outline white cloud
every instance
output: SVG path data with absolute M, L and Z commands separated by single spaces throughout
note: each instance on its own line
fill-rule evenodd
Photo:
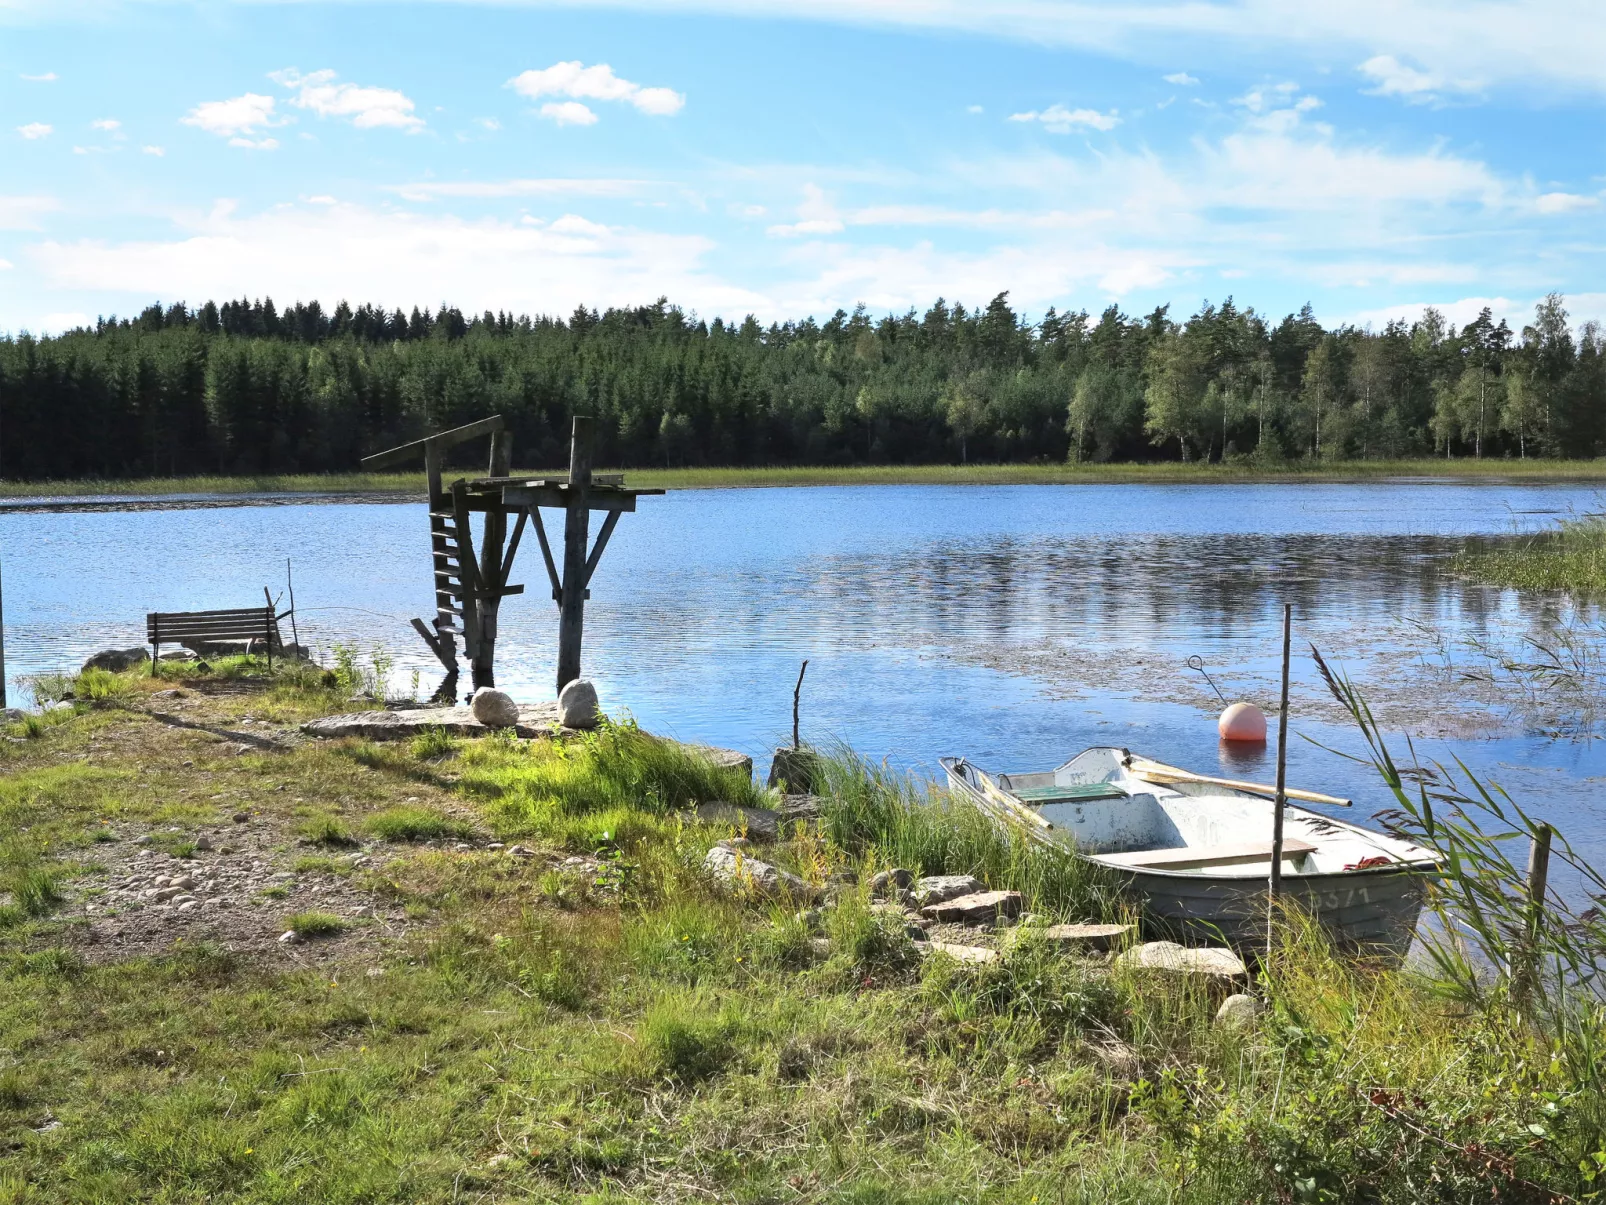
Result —
M 820 236 L 841 233 L 844 229 L 844 224 L 833 203 L 815 183 L 806 183 L 803 187 L 804 196 L 797 208 L 798 221 L 794 223 L 772 225 L 767 228 L 767 233 L 774 237 L 789 238 L 813 235 Z
M 572 125 L 587 126 L 595 124 L 599 119 L 595 112 L 586 105 L 576 101 L 550 102 L 541 105 L 540 114 L 560 125 Z
M 39 121 L 16 127 L 18 133 L 26 140 L 39 140 L 49 136 L 53 131 L 53 126 Z
M 324 205 L 334 205 L 338 203 L 336 198 L 330 195 L 324 194 L 308 196 L 306 199 L 309 204 Z
M 23 74 L 19 76 L 23 81 L 33 82 L 54 82 L 59 78 L 53 71 L 40 74 Z
M 225 100 L 204 102 L 196 106 L 181 122 L 215 135 L 228 138 L 232 146 L 273 150 L 278 144 L 273 138 L 256 138 L 258 130 L 285 124 L 276 114 L 276 101 L 272 96 L 248 92 L 238 97 Z
M 1107 131 L 1114 128 L 1121 121 L 1114 109 L 1107 114 L 1084 108 L 1069 110 L 1058 103 L 1042 111 L 1031 111 L 1013 114 L 1007 119 L 1013 122 L 1038 122 L 1051 133 L 1066 134 L 1079 127 Z
M 762 205 L 737 203 L 733 203 L 727 206 L 727 212 L 732 216 L 750 220 L 756 219 L 765 216 L 768 209 Z
M 91 122 L 91 128 L 109 132 L 115 132 L 121 128 L 121 122 L 115 119 L 102 119 Z
M 685 104 L 685 96 L 665 87 L 646 87 L 615 75 L 609 64 L 598 64 L 588 67 L 578 60 L 560 62 L 546 69 L 525 71 L 508 82 L 515 91 L 532 100 L 547 96 L 567 97 L 573 100 L 617 101 L 631 104 L 643 113 L 659 116 L 675 115 Z M 584 105 L 550 105 L 542 105 L 542 114 L 554 117 L 564 124 L 593 124 L 597 117 Z M 557 110 L 584 110 L 588 117 L 578 120 L 559 116 Z
M 394 128 L 417 133 L 426 123 L 414 114 L 415 103 L 398 90 L 336 82 L 336 72 L 326 69 L 303 76 L 294 67 L 271 73 L 269 77 L 296 94 L 288 102 L 298 108 L 309 109 L 320 117 L 350 119 L 356 128 Z
M 1558 191 L 1541 194 L 1535 198 L 1534 205 L 1537 211 L 1544 214 L 1556 214 L 1573 212 L 1599 207 L 1600 198 Z
M 650 185 L 651 181 L 630 179 L 592 178 L 529 178 L 497 181 L 420 182 L 389 186 L 389 190 L 410 201 L 422 202 L 445 198 L 499 199 L 521 197 L 579 196 L 590 197 L 621 197 L 635 194 Z
M 141 149 L 144 154 L 160 157 L 165 156 L 165 149 L 157 145 L 144 145 Z
M 1371 81 L 1374 86 L 1364 90 L 1371 95 L 1401 97 L 1413 103 L 1430 103 L 1439 101 L 1444 93 L 1476 93 L 1483 87 L 1477 80 L 1449 80 L 1441 74 L 1417 69 L 1403 63 L 1393 55 L 1383 54 L 1374 56 L 1359 64 L 1357 70 Z
M 15 266 L 10 260 L 0 259 L 0 270 L 12 270 Z
M 975 115 L 984 113 L 984 107 L 978 104 L 974 104 L 967 106 L 966 111 L 967 113 Z
M 40 218 L 45 214 L 61 208 L 55 198 L 37 195 L 17 195 L 9 196 L 0 194 L 0 230 L 25 231 L 42 229 Z
M 488 131 L 497 131 L 501 129 L 501 124 L 499 120 L 493 117 L 478 118 L 476 123 Z
M 1199 84 L 1200 80 L 1185 72 L 1175 72 L 1162 77 L 1164 81 L 1177 86 L 1191 86 Z
M 706 313 L 772 312 L 770 299 L 712 276 L 702 263 L 714 244 L 702 235 L 673 234 L 602 224 L 572 213 L 548 224 L 457 218 L 340 204 L 333 206 L 286 205 L 245 217 L 223 204 L 206 217 L 186 222 L 172 238 L 143 241 L 46 241 L 31 250 L 44 287 L 128 295 L 129 300 L 153 295 L 203 297 L 266 293 L 285 300 L 318 298 L 331 306 L 342 298 L 362 297 L 389 306 L 436 305 L 444 298 L 465 306 L 535 313 L 567 313 L 579 304 L 604 307 L 646 304 L 663 294 Z

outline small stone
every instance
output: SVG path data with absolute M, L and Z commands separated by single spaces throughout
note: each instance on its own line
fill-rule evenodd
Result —
M 277 940 L 279 944 L 284 944 L 288 945 L 301 943 L 302 939 L 299 934 L 293 930 L 289 930 L 279 936 Z
M 208 836 L 201 834 L 196 839 L 194 843 L 197 851 L 208 852 L 213 849 L 213 844 Z
M 198 903 L 198 898 L 192 895 L 186 894 L 181 894 L 174 897 L 171 902 L 181 908 L 187 905 Z
M 454 849 L 458 851 L 467 851 L 472 849 L 472 847 L 469 843 L 463 842 L 459 842 L 454 844 Z
M 600 715 L 598 695 L 592 683 L 584 679 L 576 679 L 565 685 L 559 695 L 558 703 L 561 723 L 564 727 L 574 729 L 591 729 L 597 726 Z
M 821 937 L 812 937 L 809 943 L 814 954 L 821 957 L 830 956 L 832 944 L 829 938 Z
M 535 851 L 521 844 L 516 844 L 509 847 L 506 851 L 507 855 L 519 858 L 530 858 L 535 856 Z
M 83 664 L 83 670 L 100 669 L 116 672 L 120 672 L 144 663 L 149 659 L 150 653 L 144 647 L 131 647 L 122 649 L 105 649 L 90 656 Z
M 508 693 L 490 687 L 482 687 L 475 691 L 471 705 L 472 714 L 477 721 L 486 727 L 499 728 L 515 727 L 519 721 L 519 713 L 517 705 Z
M 165 902 L 169 901 L 183 893 L 183 889 L 175 886 L 170 886 L 159 889 L 155 894 L 154 899 L 158 902 Z
M 1119 944 L 1122 939 L 1135 932 L 1136 926 L 1132 924 L 1062 924 L 1049 926 L 1042 930 L 1042 937 L 1049 942 L 1065 945 L 1078 945 L 1097 950 L 1108 950 Z M 1022 923 L 1027 923 L 1023 916 Z
M 919 942 L 927 942 L 930 940 L 929 935 L 923 926 L 911 922 L 905 924 L 905 933 L 912 941 Z
M 178 911 L 183 912 L 193 910 L 201 906 L 201 901 L 190 899 L 180 902 L 176 901 L 178 905 Z
M 765 897 L 789 896 L 812 900 L 818 897 L 820 891 L 797 876 L 770 864 L 720 845 L 711 849 L 705 857 L 704 868 L 721 884 L 730 888 L 748 890 Z
M 970 875 L 925 876 L 913 890 L 914 900 L 923 906 L 942 902 L 982 891 L 984 886 Z
M 1247 967 L 1232 950 L 1218 947 L 1202 947 L 1190 948 L 1168 941 L 1157 941 L 1143 944 L 1121 954 L 1115 962 L 1118 967 L 1155 970 L 1229 980 L 1247 977 Z
M 247 823 L 250 818 L 249 813 L 245 812 L 235 812 L 232 817 L 233 822 L 239 824 Z
M 1215 1022 L 1229 1028 L 1242 1028 L 1252 1024 L 1262 1011 L 1261 1002 L 1253 996 L 1236 992 L 1225 999 L 1215 1015 Z
M 196 885 L 196 881 L 194 877 L 189 875 L 184 875 L 171 880 L 171 885 L 186 890 L 193 889 Z
M 747 838 L 737 836 L 722 839 L 716 843 L 716 848 L 734 851 L 751 849 L 755 844 Z
M 940 941 L 928 940 L 922 945 L 931 952 L 944 954 L 958 961 L 971 964 L 984 965 L 996 961 L 1000 956 L 999 951 L 989 948 L 964 945 Z
M 900 892 L 909 888 L 915 879 L 913 873 L 905 868 L 894 868 L 879 872 L 872 877 L 870 885 L 873 895 L 884 895 L 890 892 Z
M 361 906 L 354 910 L 353 916 L 357 918 L 366 918 L 372 915 L 373 909 L 369 906 Z
M 491 852 L 502 852 L 506 847 L 504 843 L 498 842 L 492 842 L 487 845 L 487 850 Z
M 134 839 L 134 844 L 144 846 L 149 846 L 152 842 L 152 837 L 148 834 L 144 834 Z
M 921 911 L 922 916 L 939 923 L 958 923 L 970 925 L 990 925 L 1002 918 L 1014 917 L 1020 913 L 1023 899 L 1018 891 L 992 891 L 974 893 L 924 907 Z
M 815 751 L 806 747 L 784 747 L 775 751 L 767 783 L 770 788 L 779 788 L 786 794 L 806 794 L 813 790 L 819 770 L 819 756 Z

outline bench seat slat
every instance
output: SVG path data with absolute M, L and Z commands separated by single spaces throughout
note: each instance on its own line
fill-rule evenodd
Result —
M 1223 845 L 1186 847 L 1158 850 L 1132 851 L 1103 855 L 1102 860 L 1132 868 L 1177 869 L 1270 859 L 1271 843 L 1267 841 Z M 1301 840 L 1289 838 L 1284 840 L 1283 855 L 1285 860 L 1316 852 L 1317 846 Z

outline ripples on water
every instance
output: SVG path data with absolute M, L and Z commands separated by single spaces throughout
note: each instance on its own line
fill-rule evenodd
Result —
M 1224 673 L 1274 670 L 1281 603 L 1295 604 L 1297 638 L 1339 652 L 1361 683 L 1424 651 L 1417 620 L 1449 640 L 1506 639 L 1544 620 L 1556 604 L 1446 579 L 1439 564 L 1467 536 L 1539 529 L 1563 514 L 1599 509 L 1594 486 L 1434 482 L 1352 484 L 831 487 L 686 491 L 649 499 L 621 522 L 594 579 L 585 660 L 608 705 L 628 707 L 647 728 L 762 753 L 789 731 L 791 690 L 801 658 L 811 659 L 803 706 L 805 731 L 919 768 L 950 752 L 1004 768 L 1048 766 L 1092 743 L 1118 743 L 1208 771 L 1220 759 L 1211 714 L 1190 703 L 1154 699 L 1135 678 L 1183 681 L 1190 652 Z M 324 648 L 338 640 L 387 645 L 400 660 L 393 684 L 402 689 L 415 667 L 431 690 L 438 669 L 406 621 L 432 609 L 424 508 L 421 502 L 275 496 L 34 501 L 0 507 L 9 675 L 71 667 L 97 648 L 141 643 L 145 611 L 241 606 L 283 586 L 285 558 L 293 559 L 302 638 Z M 1544 798 L 1575 838 L 1599 830 L 1597 744 L 1511 736 L 1457 746 L 1516 790 Z M 556 621 L 533 540 L 519 554 L 527 594 L 503 605 L 500 682 L 526 698 L 551 697 Z M 1294 781 L 1383 804 L 1367 776 L 1308 740 L 1290 744 Z M 1032 651 L 1114 652 L 1115 661 L 1090 690 L 1067 691 Z M 1295 728 L 1323 745 L 1355 746 L 1343 727 L 1296 717 Z M 1252 756 L 1235 774 L 1268 770 Z

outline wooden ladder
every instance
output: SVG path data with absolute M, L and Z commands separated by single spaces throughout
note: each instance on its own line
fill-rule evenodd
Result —
M 473 627 L 472 586 L 465 578 L 475 577 L 471 560 L 468 574 L 463 573 L 465 560 L 472 557 L 472 542 L 465 537 L 464 525 L 455 511 L 435 509 L 429 513 L 436 605 L 435 631 L 446 648 L 454 637 L 463 639 L 465 658 L 472 662 L 476 652 Z

